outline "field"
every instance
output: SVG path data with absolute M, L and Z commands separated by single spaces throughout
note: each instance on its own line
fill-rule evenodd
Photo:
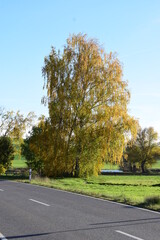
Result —
M 160 211 L 160 176 L 145 176 L 131 175 L 127 176 L 125 175 L 121 176 L 117 175 L 108 175 L 104 176 L 93 177 L 88 179 L 70 178 L 53 179 L 43 178 L 36 178 L 32 180 L 32 184 L 36 184 L 51 187 L 70 191 L 74 192 L 81 193 L 92 196 L 99 197 L 106 199 L 138 206 Z M 28 181 L 23 180 L 28 183 Z
M 115 164 L 105 163 L 104 167 L 102 168 L 104 169 L 111 170 L 115 170 L 119 169 L 119 166 Z M 156 163 L 151 166 L 151 169 L 160 169 L 160 161 L 159 159 Z
M 12 168 L 15 168 L 13 169 L 18 168 L 26 168 L 27 166 L 26 162 L 25 164 L 26 160 L 22 158 L 23 159 L 17 159 L 15 158 L 12 163 Z
M 21 153 L 20 149 L 20 145 L 15 142 L 13 142 L 14 147 L 15 151 L 14 161 L 13 159 L 12 163 L 12 167 L 11 167 L 12 169 L 21 168 L 25 168 L 27 167 L 26 160 L 25 158 L 21 156 L 20 151 Z
M 108 170 L 118 170 L 119 168 L 119 166 L 115 164 L 105 163 L 103 167 L 104 171 L 105 169 Z
M 12 164 L 12 168 L 23 168 L 27 167 L 26 162 L 25 164 L 26 160 L 24 158 L 18 159 L 16 156 L 15 159 L 14 159 Z M 115 164 L 105 163 L 103 167 L 103 169 L 111 170 L 115 170 L 119 169 L 119 166 Z M 160 169 L 160 160 L 158 161 L 156 162 L 158 163 L 153 164 L 151 168 L 154 169 Z
M 152 169 L 160 169 L 160 160 L 159 160 L 154 164 L 152 165 Z

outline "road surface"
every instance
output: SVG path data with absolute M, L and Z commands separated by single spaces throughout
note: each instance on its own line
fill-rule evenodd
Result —
M 58 190 L 51 189 L 43 187 L 8 181 L 0 181 L 0 239 L 7 240 L 11 239 L 42 240 L 122 240 L 160 240 L 160 213 L 140 209 L 107 201 Z

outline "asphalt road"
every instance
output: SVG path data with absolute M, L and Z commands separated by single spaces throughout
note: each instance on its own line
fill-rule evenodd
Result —
M 8 181 L 0 181 L 0 239 L 4 240 L 9 239 L 48 240 L 130 240 L 134 239 L 139 240 L 160 240 L 160 213 L 153 212 L 115 203 L 66 192 L 32 185 L 19 183 Z

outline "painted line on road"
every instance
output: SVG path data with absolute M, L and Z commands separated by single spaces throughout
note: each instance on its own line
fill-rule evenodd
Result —
M 133 239 L 140 240 L 144 240 L 144 239 L 134 236 L 124 232 L 117 230 L 116 231 L 116 232 L 129 237 Z
M 0 240 L 7 240 L 4 235 L 0 233 Z
M 0 191 L 5 191 L 2 189 L 0 189 Z
M 51 205 L 38 201 L 33 199 L 29 199 L 29 200 L 34 202 L 37 203 L 41 204 L 45 206 L 49 206 Z

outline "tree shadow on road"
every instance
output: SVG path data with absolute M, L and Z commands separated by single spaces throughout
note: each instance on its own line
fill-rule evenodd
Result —
M 52 232 L 47 232 L 49 233 L 44 233 L 30 234 L 22 235 L 12 236 L 8 236 L 5 238 L 10 239 L 19 239 L 23 238 L 21 239 L 32 237 L 44 236 L 49 235 L 54 233 Z M 3 240 L 3 238 L 1 239 Z
M 154 220 L 159 220 L 160 222 L 160 217 L 156 217 L 158 218 L 147 218 L 137 219 L 125 220 L 115 221 L 111 222 L 113 221 L 99 223 L 89 224 L 92 225 L 99 225 L 114 224 L 126 223 L 130 223 L 133 222 L 131 223 L 136 222 L 143 222 L 148 221 L 146 222 Z
M 140 219 L 126 220 L 110 222 L 97 223 L 93 224 L 89 224 L 90 226 L 93 225 L 97 227 L 76 228 L 74 229 L 67 229 L 56 231 L 45 233 L 30 234 L 26 235 L 9 236 L 5 237 L 9 240 L 10 239 L 23 239 L 27 238 L 44 236 L 58 234 L 68 233 L 79 232 L 88 231 L 105 229 L 108 230 L 112 228 L 115 229 L 113 228 L 128 226 L 132 226 L 148 224 L 152 224 L 159 223 L 160 221 L 160 217 L 158 218 L 152 218 Z M 105 226 L 100 226 L 100 225 L 104 225 Z

